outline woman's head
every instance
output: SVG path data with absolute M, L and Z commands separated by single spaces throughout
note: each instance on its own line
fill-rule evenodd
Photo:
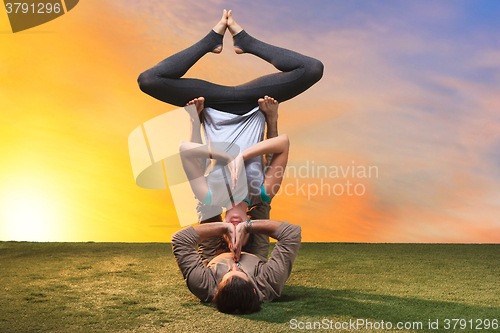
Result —
M 226 208 L 226 213 L 224 218 L 224 222 L 232 223 L 236 225 L 247 220 L 247 213 L 248 203 L 245 201 L 235 201 L 237 202 L 232 201 Z
M 212 302 L 220 312 L 231 314 L 248 314 L 256 312 L 260 310 L 260 305 L 259 298 L 252 284 L 249 280 L 245 273 L 241 271 L 234 265 L 230 272 L 225 274 L 212 301 Z

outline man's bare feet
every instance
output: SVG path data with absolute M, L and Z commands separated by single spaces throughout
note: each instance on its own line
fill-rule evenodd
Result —
M 259 108 L 265 113 L 267 118 L 277 118 L 278 116 L 278 109 L 279 103 L 274 98 L 267 96 L 265 96 L 265 97 L 258 100 Z
M 213 29 L 215 32 L 223 36 L 227 27 L 228 13 L 224 8 L 222 17 L 221 19 Z M 211 51 L 214 53 L 221 53 L 223 47 L 224 46 L 220 45 L 218 46 Z
M 235 22 L 232 16 L 232 10 L 229 10 L 228 14 L 227 25 L 228 29 L 232 36 L 233 36 L 242 31 L 243 30 L 242 27 Z M 234 49 L 237 54 L 241 54 L 245 52 L 241 49 L 235 46 Z
M 187 103 L 186 106 L 192 105 L 194 104 L 196 108 L 199 117 L 200 113 L 204 110 L 204 97 L 200 97 L 192 100 Z

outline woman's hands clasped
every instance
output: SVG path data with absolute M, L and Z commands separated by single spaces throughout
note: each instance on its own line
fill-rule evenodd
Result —
M 237 188 L 238 180 L 240 174 L 244 164 L 244 160 L 242 154 L 240 153 L 233 159 L 228 163 L 228 167 L 231 174 L 232 186 L 233 190 Z

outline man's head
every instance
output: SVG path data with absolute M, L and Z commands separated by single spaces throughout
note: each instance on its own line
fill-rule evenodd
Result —
M 235 264 L 228 273 L 225 274 L 212 301 L 212 302 L 220 312 L 231 314 L 248 314 L 256 312 L 260 310 L 260 305 L 259 298 L 254 288 L 247 275 L 238 268 L 237 264 Z

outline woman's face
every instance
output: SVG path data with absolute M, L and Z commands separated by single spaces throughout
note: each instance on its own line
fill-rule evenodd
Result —
M 242 201 L 235 205 L 231 202 L 227 209 L 224 219 L 224 222 L 231 223 L 236 226 L 238 224 L 242 222 L 247 221 L 247 214 L 246 212 L 249 204 L 244 201 Z

